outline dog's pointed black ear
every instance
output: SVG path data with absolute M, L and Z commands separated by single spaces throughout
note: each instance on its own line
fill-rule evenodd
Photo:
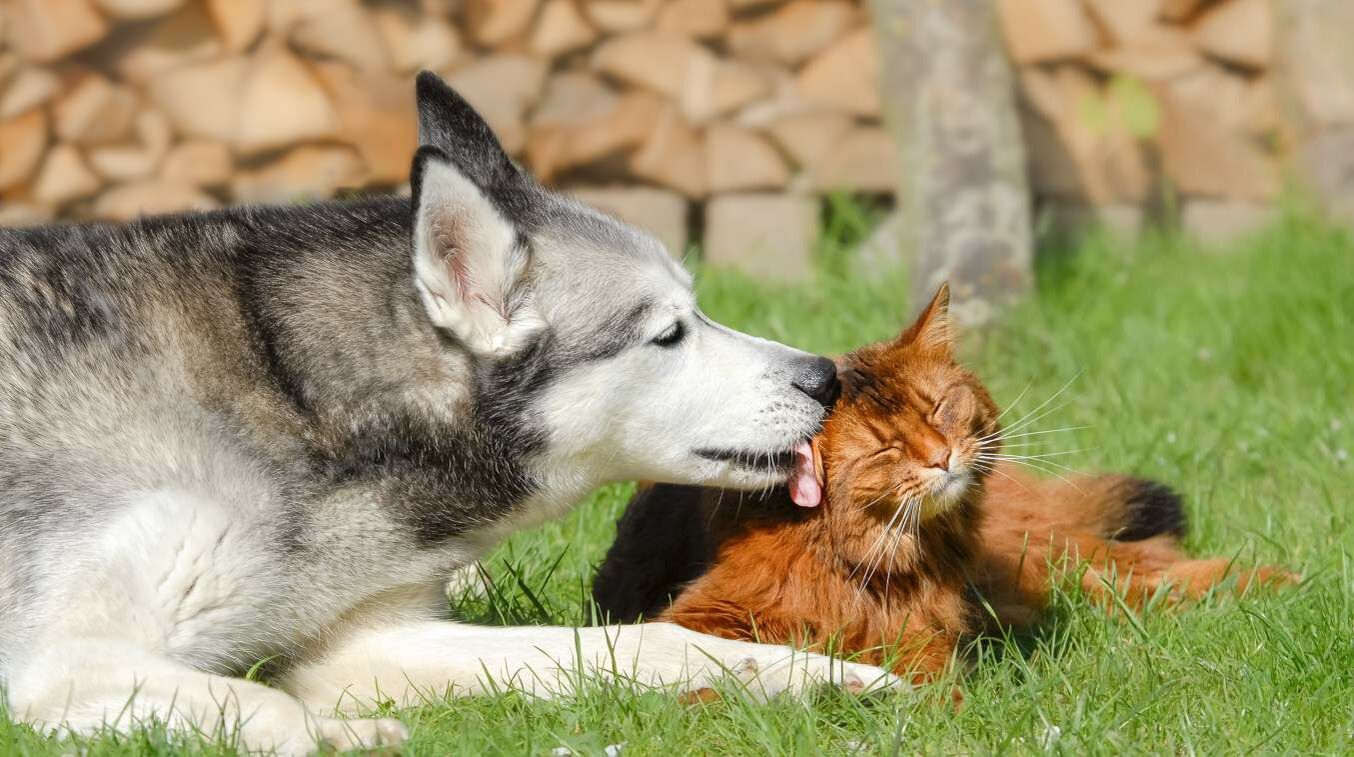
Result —
M 419 145 L 436 148 L 465 176 L 482 188 L 501 186 L 517 178 L 518 172 L 484 118 L 460 95 L 431 71 L 422 71 L 416 78 L 416 95 L 419 120 Z

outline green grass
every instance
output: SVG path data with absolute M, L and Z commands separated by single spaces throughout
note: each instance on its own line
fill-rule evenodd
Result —
M 1149 610 L 1132 619 L 1111 618 L 1073 590 L 1057 592 L 1049 623 L 1035 636 L 981 642 L 961 683 L 967 703 L 958 715 L 937 704 L 946 688 L 865 703 L 837 693 L 758 706 L 735 698 L 696 707 L 681 706 L 668 695 L 600 684 L 559 702 L 531 702 L 513 694 L 433 704 L 399 713 L 413 730 L 411 754 L 541 754 L 565 745 L 587 755 L 624 741 L 626 754 L 979 752 L 1150 753 L 1354 753 L 1354 468 L 1354 240 L 1297 216 L 1226 252 L 1203 251 L 1167 235 L 1127 245 L 1101 237 L 1041 258 L 1036 295 L 989 331 L 965 335 L 965 355 L 1003 403 L 1030 387 L 1018 409 L 1032 409 L 1076 376 L 1039 428 L 1090 426 L 1055 436 L 1050 448 L 1083 449 L 1059 461 L 1073 467 L 1124 470 L 1168 481 L 1185 495 L 1193 525 L 1187 543 L 1193 551 L 1289 565 L 1306 575 L 1302 586 L 1284 592 L 1215 600 L 1181 611 Z M 855 282 L 848 279 L 838 245 L 827 245 L 819 281 L 797 288 L 773 287 L 710 271 L 700 277 L 701 302 L 710 315 L 731 325 L 819 352 L 838 352 L 894 334 L 913 311 L 900 281 Z M 631 488 L 620 484 L 599 492 L 567 518 L 513 538 L 485 562 L 495 587 L 485 596 L 466 595 L 454 603 L 459 618 L 486 623 L 572 623 L 590 619 L 586 589 Z M 160 754 L 183 744 L 153 729 L 129 738 L 105 735 L 76 745 L 91 754 Z M 42 754 L 69 753 L 72 744 L 45 739 L 22 727 L 0 724 L 0 749 Z M 227 752 L 219 742 L 195 740 L 189 746 Z

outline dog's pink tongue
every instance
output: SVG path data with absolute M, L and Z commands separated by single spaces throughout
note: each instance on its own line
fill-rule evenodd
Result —
M 802 441 L 795 446 L 794 451 L 795 457 L 794 468 L 789 483 L 789 489 L 792 501 L 802 507 L 810 508 L 817 507 L 821 501 L 821 487 L 816 476 L 812 449 L 809 441 Z

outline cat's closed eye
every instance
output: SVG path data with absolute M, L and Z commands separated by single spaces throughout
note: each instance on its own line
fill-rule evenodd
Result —
M 947 406 L 950 402 L 949 394 L 940 398 L 933 406 L 930 412 L 927 416 L 927 422 L 934 427 L 939 426 L 942 420 L 945 419 L 944 413 Z
M 973 412 L 973 397 L 966 387 L 958 386 L 948 390 L 934 408 L 932 414 L 932 423 L 937 426 L 956 427 L 966 420 L 965 415 Z

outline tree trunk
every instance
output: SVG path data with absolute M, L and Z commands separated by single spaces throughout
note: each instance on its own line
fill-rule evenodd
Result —
M 1354 224 L 1354 45 L 1354 3 L 1349 0 L 1273 0 L 1272 7 L 1276 15 L 1277 81 L 1291 133 L 1295 171 L 1323 208 L 1333 219 Z
M 952 288 L 952 313 L 966 323 L 981 323 L 1030 289 L 1032 244 L 1026 164 L 1015 104 L 1012 72 L 1001 42 L 993 0 L 871 0 L 881 59 L 884 114 L 898 144 L 900 161 L 895 222 L 898 257 L 909 265 L 914 302 L 925 302 L 941 282 L 948 280 Z

